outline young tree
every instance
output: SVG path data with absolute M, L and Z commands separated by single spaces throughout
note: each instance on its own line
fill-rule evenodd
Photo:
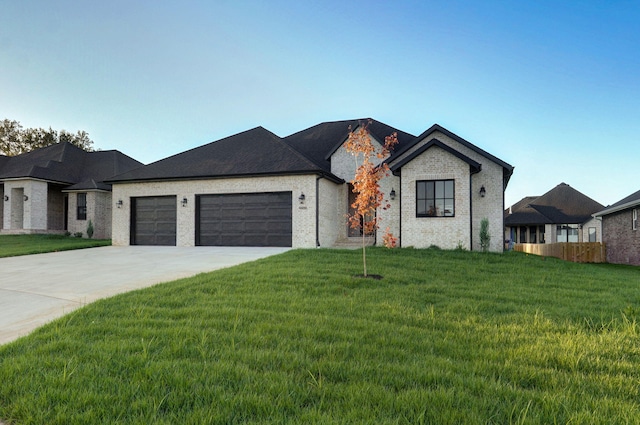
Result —
M 350 130 L 349 136 L 345 145 L 346 151 L 354 155 L 356 162 L 356 172 L 352 181 L 353 191 L 356 195 L 355 200 L 351 206 L 354 210 L 353 214 L 349 215 L 349 223 L 352 228 L 361 228 L 362 236 L 362 247 L 364 276 L 367 277 L 367 271 L 365 237 L 378 229 L 380 219 L 376 214 L 376 210 L 380 207 L 387 209 L 391 205 L 384 199 L 384 195 L 380 189 L 379 181 L 389 174 L 389 166 L 384 162 L 374 163 L 375 158 L 382 160 L 388 157 L 391 151 L 398 141 L 396 132 L 386 137 L 384 145 L 377 149 L 370 136 L 368 124 L 361 124 L 354 130 Z M 389 232 L 387 227 L 387 234 L 384 239 L 387 246 L 395 246 L 396 240 Z
M 489 231 L 489 221 L 486 217 L 481 220 L 480 241 L 481 248 L 483 252 L 487 252 L 489 250 L 491 237 Z
M 68 142 L 84 150 L 89 151 L 93 151 L 93 142 L 85 131 L 79 131 L 75 134 L 69 132 L 65 130 L 57 131 L 51 128 L 47 129 L 39 128 L 28 128 L 24 129 L 18 121 L 6 119 L 0 120 L 0 154 L 10 156 L 14 156 L 57 143 Z

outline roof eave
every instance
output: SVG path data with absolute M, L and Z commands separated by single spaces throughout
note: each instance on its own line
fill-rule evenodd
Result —
M 600 217 L 631 208 L 638 206 L 640 207 L 640 200 L 635 200 L 624 204 L 613 207 L 606 208 L 603 210 L 596 213 L 592 214 L 592 217 Z
M 303 175 L 316 175 L 321 176 L 336 183 L 341 184 L 346 181 L 326 171 L 318 170 L 311 171 L 307 170 L 301 170 L 299 171 L 278 172 L 260 173 L 247 173 L 223 175 L 210 175 L 179 177 L 181 176 L 159 178 L 155 177 L 147 178 L 117 180 L 107 180 L 103 183 L 112 184 L 147 183 L 152 182 L 181 181 L 189 180 L 209 180 L 207 179 L 217 180 L 235 178 L 250 178 L 269 177 L 280 176 Z

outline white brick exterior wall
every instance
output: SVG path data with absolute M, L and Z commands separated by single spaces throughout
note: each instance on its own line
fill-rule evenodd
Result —
M 423 248 L 435 245 L 444 249 L 453 249 L 460 245 L 467 249 L 471 249 L 469 189 L 469 165 L 463 161 L 438 147 L 432 147 L 407 164 L 402 168 L 402 228 L 401 243 L 403 247 L 412 246 L 418 248 Z M 454 217 L 416 217 L 416 182 L 422 180 L 442 180 L 445 179 L 454 179 Z
M 355 156 L 347 151 L 343 145 L 334 152 L 331 157 L 331 172 L 335 175 L 349 182 L 354 178 L 356 169 L 362 163 L 361 155 Z M 370 138 L 376 148 L 376 152 L 380 152 L 382 149 L 382 143 L 370 135 Z M 374 164 L 379 164 L 382 160 L 375 157 L 371 159 Z
M 107 239 L 111 238 L 112 216 L 111 212 L 112 196 L 110 192 L 100 191 L 93 190 L 93 191 L 76 191 L 68 193 L 68 203 L 69 207 L 68 216 L 68 226 L 67 230 L 72 234 L 82 232 L 84 239 L 88 237 L 87 232 L 89 221 L 91 220 L 94 230 L 93 238 L 98 239 Z M 85 220 L 77 220 L 77 195 L 80 193 L 86 193 L 87 212 Z
M 301 247 L 311 248 L 316 246 L 316 175 L 301 175 L 299 176 L 285 176 L 174 181 L 130 183 L 122 183 L 114 184 L 112 190 L 112 240 L 114 245 L 129 245 L 130 239 L 131 197 L 176 195 L 177 221 L 177 232 L 176 245 L 181 246 L 195 246 L 195 195 L 237 193 L 292 191 L 292 224 L 293 238 L 292 243 L 294 248 Z M 304 204 L 300 204 L 298 198 L 302 192 L 305 196 Z M 181 203 L 182 198 L 187 198 L 187 206 L 182 208 Z M 122 209 L 114 206 L 119 200 L 123 201 Z
M 400 181 L 399 177 L 395 176 L 390 173 L 387 177 L 383 178 L 380 182 L 380 188 L 385 196 L 385 200 L 389 203 L 390 207 L 389 209 L 380 208 L 377 212 L 380 227 L 376 234 L 376 244 L 382 246 L 384 245 L 383 237 L 386 233 L 387 226 L 389 231 L 394 237 L 399 238 L 400 234 L 400 212 L 401 192 Z M 395 200 L 390 200 L 390 193 L 392 189 L 396 191 L 396 196 Z
M 46 231 L 47 227 L 47 199 L 48 186 L 47 182 L 31 179 L 22 179 L 18 180 L 4 181 L 4 193 L 9 196 L 9 201 L 3 203 L 3 229 L 10 230 L 41 231 Z M 24 196 L 29 198 L 25 201 Z
M 346 227 L 346 218 L 344 210 L 344 202 L 342 202 L 346 195 L 343 193 L 346 185 L 340 185 L 332 182 L 323 178 L 318 181 L 319 199 L 319 214 L 318 218 L 319 228 L 319 243 L 320 247 L 332 247 L 338 239 L 344 236 Z
M 480 250 L 480 223 L 483 218 L 488 218 L 491 240 L 490 251 L 503 251 L 503 216 L 504 202 L 503 167 L 436 130 L 402 156 L 409 155 L 434 138 L 481 164 L 483 169 L 478 173 L 471 176 L 468 164 L 436 146 L 429 149 L 404 166 L 401 171 L 402 191 L 402 229 L 401 242 L 402 246 L 427 247 L 433 244 L 446 249 L 456 248 L 459 243 L 466 249 Z M 415 181 L 420 180 L 441 180 L 443 179 L 455 179 L 455 217 L 417 218 L 415 212 Z M 480 197 L 479 190 L 484 185 L 486 192 L 485 197 Z

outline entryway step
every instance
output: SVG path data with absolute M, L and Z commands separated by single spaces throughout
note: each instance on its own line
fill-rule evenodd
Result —
M 333 246 L 334 248 L 355 249 L 361 248 L 363 243 L 362 237 L 349 237 L 347 238 L 341 238 L 336 241 Z M 365 237 L 365 246 L 373 246 L 375 243 L 375 237 Z

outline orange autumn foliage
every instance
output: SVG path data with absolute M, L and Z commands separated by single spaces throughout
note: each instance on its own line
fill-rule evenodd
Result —
M 352 181 L 353 191 L 356 195 L 355 201 L 351 205 L 355 212 L 348 217 L 350 227 L 355 228 L 362 227 L 364 275 L 367 276 L 364 240 L 365 235 L 371 234 L 379 228 L 380 218 L 376 216 L 376 209 L 381 208 L 386 209 L 390 208 L 389 202 L 384 198 L 384 194 L 381 190 L 379 183 L 382 178 L 389 175 L 389 167 L 383 160 L 389 156 L 391 151 L 398 142 L 396 132 L 386 137 L 384 145 L 380 148 L 373 144 L 367 124 L 360 124 L 355 130 L 351 130 L 345 145 L 345 150 L 355 156 L 356 161 L 361 160 L 356 169 L 355 175 Z M 391 247 L 396 245 L 397 241 L 389 232 L 387 227 L 387 233 L 383 238 L 386 246 Z M 374 163 L 374 159 L 379 159 L 379 165 Z

